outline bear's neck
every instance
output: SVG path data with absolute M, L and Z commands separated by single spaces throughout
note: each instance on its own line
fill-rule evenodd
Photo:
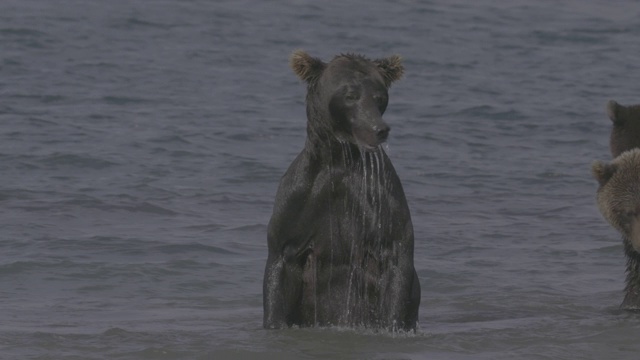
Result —
M 372 162 L 383 162 L 385 157 L 384 151 L 379 145 L 376 149 L 366 150 L 357 145 L 345 140 L 340 140 L 333 136 L 329 136 L 319 139 L 308 136 L 305 146 L 305 150 L 308 154 L 310 160 L 317 165 L 323 167 L 330 166 L 336 168 L 344 168 L 345 170 L 351 168 L 361 168 Z
M 315 86 L 310 86 L 308 92 L 306 101 L 307 129 L 307 137 L 305 145 L 305 149 L 315 162 L 323 162 L 338 165 L 345 156 L 345 154 L 349 154 L 353 156 L 360 156 L 360 148 L 354 144 L 350 144 L 346 139 L 340 140 L 338 135 L 332 124 L 332 119 L 329 110 Z
M 621 306 L 622 308 L 632 310 L 640 310 L 640 254 L 633 247 L 629 239 L 625 238 L 624 241 L 624 250 L 627 259 L 625 297 Z

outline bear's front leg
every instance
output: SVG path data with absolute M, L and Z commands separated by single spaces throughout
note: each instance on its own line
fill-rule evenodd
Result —
M 283 282 L 284 261 L 281 255 L 274 258 L 270 255 L 268 258 L 265 270 L 263 284 L 263 306 L 264 310 L 263 321 L 263 327 L 267 329 L 277 329 L 286 327 L 286 315 L 284 299 Z
M 637 252 L 628 238 L 623 241 L 625 253 L 627 260 L 627 267 L 626 272 L 627 272 L 625 292 L 625 296 L 621 306 L 622 309 L 634 311 L 640 311 L 640 253 Z
M 288 327 L 299 323 L 298 315 L 302 293 L 303 280 L 301 267 L 294 263 L 286 261 L 284 256 L 280 255 L 270 255 L 267 261 L 263 284 L 263 304 L 264 310 L 263 327 L 267 329 L 278 329 Z
M 399 265 L 390 267 L 387 276 L 387 293 L 382 307 L 387 328 L 391 331 L 404 330 L 415 330 L 417 319 L 420 295 L 420 287 L 415 270 L 409 267 Z

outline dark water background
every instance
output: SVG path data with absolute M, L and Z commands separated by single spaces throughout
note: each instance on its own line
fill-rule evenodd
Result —
M 2 0 L 0 10 L 0 359 L 638 359 L 640 315 L 618 311 L 625 279 L 621 239 L 598 214 L 590 163 L 595 159 L 609 159 L 606 101 L 613 98 L 624 104 L 639 103 L 640 5 L 635 1 L 612 0 L 562 1 L 276 1 L 134 0 L 130 1 Z M 418 334 L 373 334 L 345 329 L 262 330 L 262 277 L 266 255 L 266 228 L 279 178 L 305 142 L 304 88 L 288 67 L 288 55 L 298 47 L 326 60 L 341 52 L 359 52 L 372 57 L 402 54 L 407 76 L 392 87 L 386 118 L 392 129 L 387 150 L 402 180 L 414 220 L 416 239 L 415 259 L 423 290 Z

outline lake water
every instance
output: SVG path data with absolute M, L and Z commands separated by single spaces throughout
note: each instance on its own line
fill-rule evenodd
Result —
M 130 1 L 2 0 L 0 12 L 0 359 L 638 359 L 640 315 L 617 310 L 623 296 L 625 262 L 620 236 L 601 218 L 594 199 L 597 185 L 589 170 L 593 159 L 610 160 L 605 103 L 612 98 L 625 105 L 639 102 L 640 7 L 636 1 L 613 0 L 523 1 L 276 1 L 134 0 Z M 288 67 L 288 55 L 298 47 L 326 60 L 341 52 L 358 52 L 373 58 L 399 54 L 404 57 L 405 78 L 393 85 L 385 119 L 392 128 L 387 150 L 404 185 L 416 232 L 415 263 L 421 282 L 420 330 L 415 334 L 372 333 L 348 329 L 294 329 L 271 331 L 262 330 L 262 279 L 266 257 L 266 231 L 279 178 L 303 146 L 306 134 L 305 89 Z

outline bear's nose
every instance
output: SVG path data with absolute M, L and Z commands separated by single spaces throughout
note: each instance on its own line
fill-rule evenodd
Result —
M 386 141 L 387 138 L 390 131 L 390 127 L 388 125 L 384 124 L 383 125 L 374 127 L 374 130 L 376 134 L 378 141 L 382 142 Z

